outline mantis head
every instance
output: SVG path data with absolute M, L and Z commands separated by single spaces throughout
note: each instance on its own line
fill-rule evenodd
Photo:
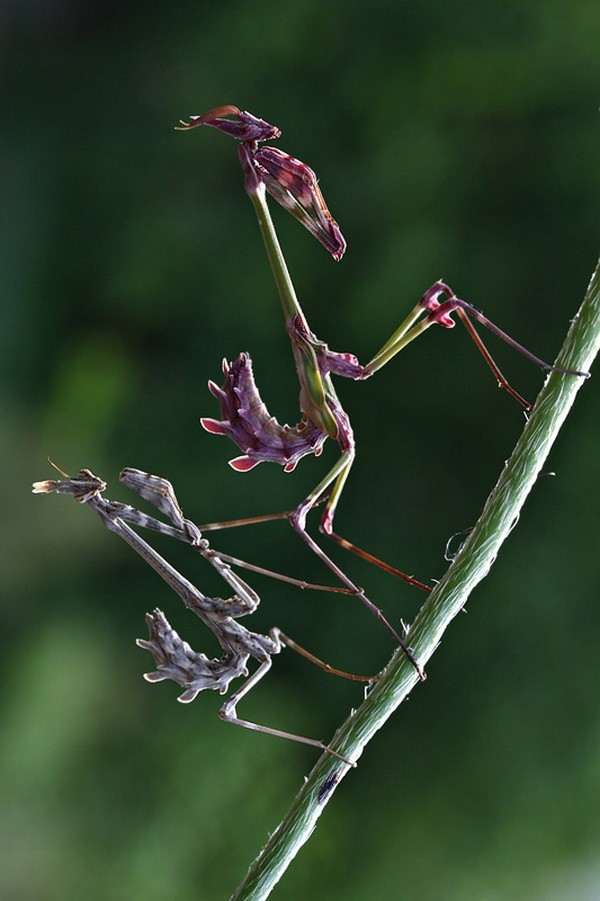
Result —
M 277 139 L 282 134 L 278 128 L 232 105 L 226 105 L 212 109 L 200 116 L 191 116 L 189 122 L 180 119 L 181 126 L 176 126 L 177 130 L 185 131 L 200 125 L 206 125 L 214 127 L 226 134 L 243 143 L 252 142 L 258 142 Z

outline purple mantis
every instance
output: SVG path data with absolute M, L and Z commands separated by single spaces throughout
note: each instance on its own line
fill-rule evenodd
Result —
M 315 507 L 324 501 L 320 530 L 339 544 L 424 590 L 431 590 L 333 532 L 335 511 L 356 454 L 352 427 L 334 389 L 332 375 L 360 381 L 371 377 L 412 341 L 435 323 L 445 328 L 454 328 L 453 313 L 461 319 L 499 384 L 529 411 L 532 406 L 511 387 L 493 360 L 471 320 L 479 322 L 543 370 L 584 377 L 590 374 L 554 367 L 533 355 L 468 303 L 458 297 L 445 282 L 436 281 L 385 344 L 366 365 L 361 365 L 353 354 L 334 352 L 312 333 L 297 298 L 266 202 L 267 192 L 302 223 L 338 261 L 343 255 L 347 245 L 321 194 L 315 173 L 306 164 L 272 147 L 258 145 L 280 137 L 280 129 L 234 106 L 221 106 L 180 125 L 179 130 L 188 130 L 202 124 L 213 127 L 238 141 L 238 154 L 244 174 L 246 191 L 255 209 L 282 306 L 300 385 L 300 422 L 295 426 L 282 425 L 267 411 L 255 384 L 250 356 L 242 352 L 234 362 L 222 361 L 225 380 L 221 387 L 209 381 L 209 389 L 221 405 L 221 419 L 204 418 L 200 421 L 207 431 L 231 438 L 244 453 L 229 461 L 233 468 L 243 473 L 266 461 L 278 463 L 289 473 L 306 454 L 320 455 L 327 437 L 338 441 L 341 456 L 325 476 L 291 513 L 211 525 L 215 528 L 286 517 L 300 537 L 346 587 L 381 621 L 414 665 L 421 679 L 426 677 L 409 647 L 369 598 L 344 573 L 306 531 L 307 515 Z

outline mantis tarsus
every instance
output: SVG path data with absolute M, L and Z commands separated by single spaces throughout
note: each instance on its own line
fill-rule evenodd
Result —
M 468 303 L 460 299 L 445 282 L 436 281 L 398 328 L 367 364 L 362 366 L 354 355 L 334 352 L 311 332 L 297 297 L 274 227 L 266 201 L 267 192 L 304 224 L 338 261 L 343 255 L 347 244 L 326 205 L 312 168 L 277 149 L 259 144 L 280 137 L 280 129 L 233 106 L 222 106 L 180 124 L 180 131 L 203 125 L 212 126 L 238 141 L 238 153 L 245 179 L 245 189 L 255 209 L 282 306 L 300 384 L 301 421 L 294 427 L 279 424 L 268 412 L 257 391 L 249 355 L 243 352 L 233 363 L 223 362 L 225 381 L 222 388 L 209 381 L 209 389 L 221 404 L 221 419 L 203 418 L 201 422 L 208 432 L 229 436 L 244 453 L 229 462 L 233 468 L 244 473 L 265 460 L 281 464 L 290 473 L 304 455 L 320 453 L 328 436 L 338 441 L 341 453 L 333 467 L 301 503 L 287 516 L 297 533 L 332 572 L 381 621 L 413 663 L 421 678 L 425 676 L 410 650 L 378 608 L 327 555 L 306 530 L 307 515 L 319 502 L 326 501 L 319 529 L 347 549 L 422 588 L 429 589 L 333 532 L 334 514 L 356 453 L 351 423 L 336 394 L 331 377 L 336 375 L 360 381 L 371 377 L 405 347 L 435 323 L 449 329 L 454 326 L 453 313 L 462 321 L 498 382 L 527 410 L 532 406 L 513 389 L 497 367 L 471 320 L 479 322 L 545 371 L 587 377 L 588 373 L 557 368 L 537 358 Z M 252 522 L 276 517 L 253 518 Z

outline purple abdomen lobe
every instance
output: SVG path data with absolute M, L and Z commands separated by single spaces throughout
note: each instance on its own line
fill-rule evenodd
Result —
M 270 414 L 262 401 L 255 383 L 250 356 L 242 352 L 233 363 L 223 362 L 225 381 L 222 388 L 209 380 L 209 390 L 220 402 L 222 419 L 202 418 L 201 423 L 209 433 L 224 435 L 232 439 L 244 453 L 228 462 L 237 471 L 247 471 L 262 462 L 269 461 L 282 465 L 288 473 L 292 471 L 302 457 L 311 454 L 320 455 L 327 434 L 303 418 L 296 426 L 282 425 Z

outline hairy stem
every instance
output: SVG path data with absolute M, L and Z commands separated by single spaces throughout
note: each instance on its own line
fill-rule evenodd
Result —
M 527 497 L 540 473 L 549 452 L 584 380 L 552 372 L 547 379 L 521 436 L 487 501 L 474 529 L 445 575 L 426 600 L 410 629 L 409 642 L 417 661 L 424 666 L 437 648 L 446 629 L 464 606 L 472 590 L 487 575 L 504 541 L 515 524 Z M 232 901 L 265 899 L 315 828 L 316 821 L 349 767 L 325 754 L 319 760 L 293 802 L 287 814 L 249 870 L 245 878 L 232 897 Z M 368 742 L 383 725 L 419 681 L 414 668 L 402 651 L 396 651 L 384 673 L 361 706 L 341 725 L 329 745 L 347 759 L 358 760 Z M 580 310 L 570 328 L 555 365 L 565 368 L 588 370 L 600 347 L 600 263 L 593 275 Z

